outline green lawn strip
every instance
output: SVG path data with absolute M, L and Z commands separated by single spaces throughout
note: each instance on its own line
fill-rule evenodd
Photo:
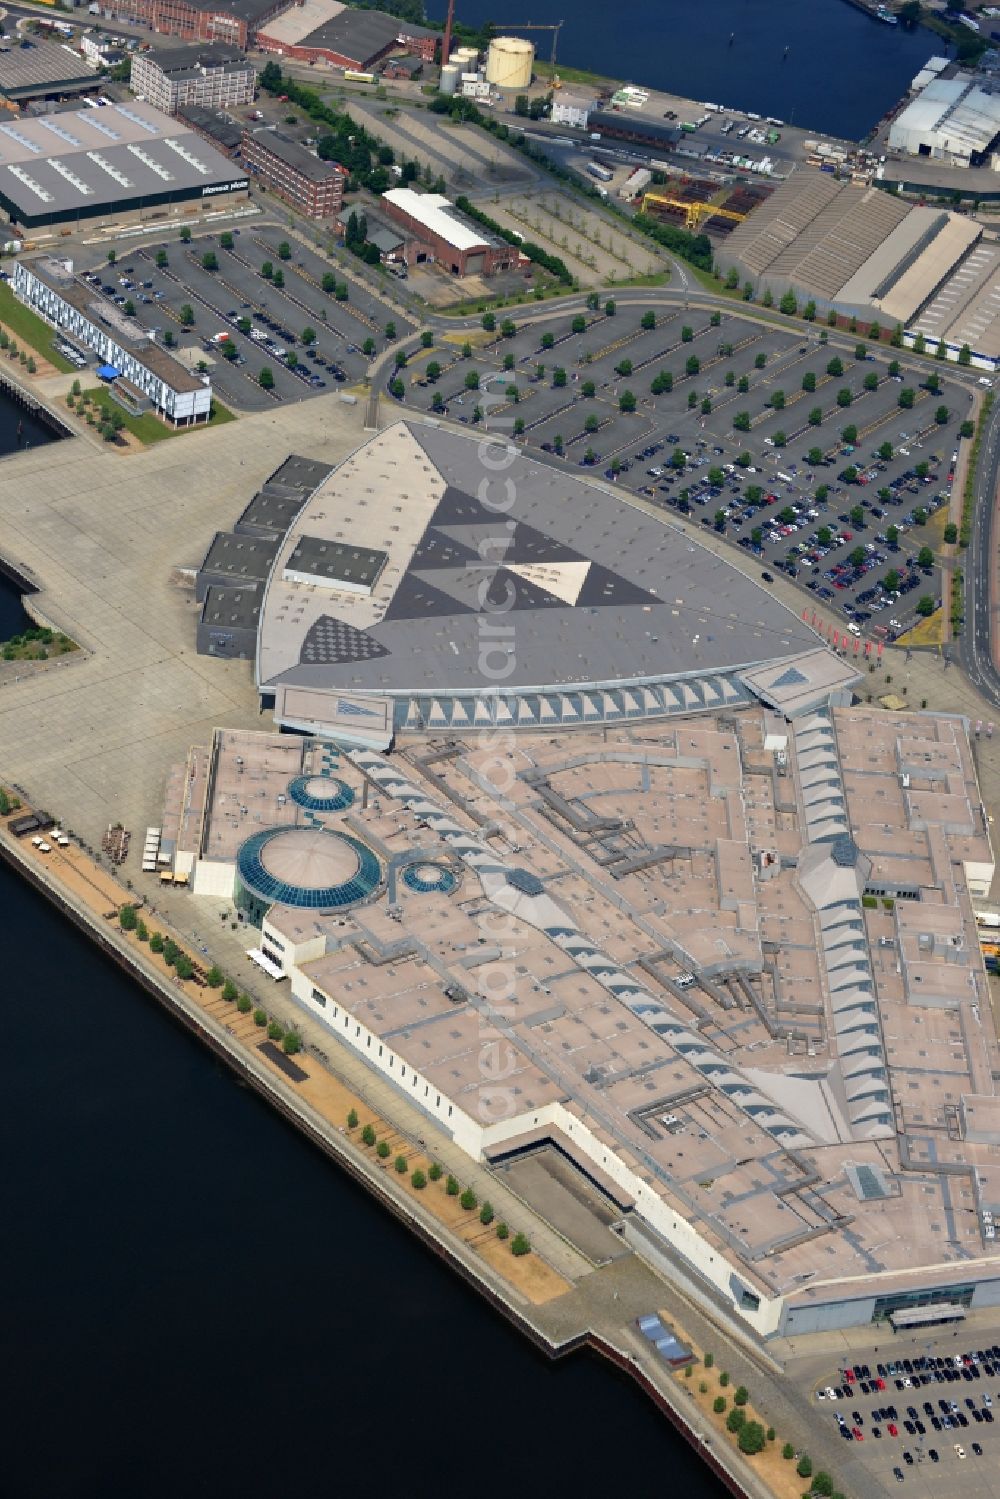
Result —
M 55 330 L 24 305 L 17 300 L 7 284 L 0 281 L 0 319 L 18 340 L 29 346 L 40 357 L 45 359 L 61 372 L 70 372 L 74 366 L 53 348 L 52 341 L 56 335 Z
M 234 414 L 220 403 L 212 400 L 212 415 L 209 422 L 190 427 L 172 428 L 152 413 L 143 413 L 137 416 L 130 413 L 115 401 L 106 387 L 87 388 L 82 394 L 90 398 L 92 405 L 122 418 L 124 427 L 141 442 L 149 444 L 190 432 L 223 425 L 235 419 Z

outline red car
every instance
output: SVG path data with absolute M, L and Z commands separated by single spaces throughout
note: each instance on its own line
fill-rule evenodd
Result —
M 895 1424 L 891 1423 L 887 1425 L 887 1430 L 890 1436 L 894 1437 L 898 1437 L 898 1428 Z
M 855 1376 L 853 1368 L 848 1368 L 843 1371 L 845 1380 L 849 1383 L 854 1381 Z
M 882 1377 L 877 1377 L 875 1383 L 876 1383 L 876 1387 L 879 1391 L 886 1389 L 885 1381 Z
M 864 1436 L 859 1427 L 853 1427 L 852 1432 L 854 1439 L 859 1442 L 864 1440 Z

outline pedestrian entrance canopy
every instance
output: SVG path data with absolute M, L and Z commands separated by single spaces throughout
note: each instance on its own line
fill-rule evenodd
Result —
M 285 977 L 284 971 L 259 949 L 248 950 L 248 957 L 273 979 L 279 980 Z
M 100 379 L 110 382 L 120 378 L 120 372 L 115 367 L 108 365 L 103 365 L 98 368 L 96 373 Z
M 966 1309 L 959 1304 L 942 1303 L 906 1309 L 897 1310 L 891 1313 L 890 1320 L 895 1331 L 949 1322 L 964 1320 L 966 1316 Z

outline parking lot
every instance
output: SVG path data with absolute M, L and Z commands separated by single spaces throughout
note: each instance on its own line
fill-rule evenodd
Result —
M 926 1352 L 909 1358 L 837 1369 L 815 1392 L 819 1418 L 836 1424 L 844 1441 L 851 1444 L 851 1456 L 859 1458 L 887 1484 L 907 1484 L 928 1495 L 957 1492 L 990 1496 L 1000 1493 L 1000 1423 L 994 1418 L 1000 1406 L 1000 1345 L 941 1354 L 929 1343 Z
M 822 329 L 784 331 L 730 314 L 615 306 L 609 317 L 604 292 L 586 314 L 539 320 L 505 336 L 499 312 L 486 346 L 434 352 L 432 363 L 399 372 L 405 401 L 473 425 L 486 387 L 491 392 L 489 422 L 510 421 L 519 439 L 695 518 L 759 560 L 765 580 L 783 570 L 815 594 L 817 615 L 879 640 L 895 639 L 938 605 L 945 591 L 938 561 L 955 461 L 972 404 L 970 390 L 950 371 L 908 359 L 905 351 L 862 345 L 831 349 Z
M 188 243 L 150 244 L 123 252 L 115 264 L 95 263 L 89 273 L 125 310 L 133 309 L 137 325 L 156 333 L 184 363 L 209 375 L 218 398 L 226 405 L 253 412 L 340 386 L 356 385 L 364 379 L 372 359 L 392 340 L 412 332 L 412 325 L 382 305 L 374 294 L 346 278 L 339 266 L 295 241 L 286 241 L 278 228 L 258 227 L 195 237 Z

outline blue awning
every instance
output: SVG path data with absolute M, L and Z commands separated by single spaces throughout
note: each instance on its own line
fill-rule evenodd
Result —
M 99 366 L 96 372 L 100 379 L 108 381 L 112 381 L 120 377 L 121 372 L 114 367 L 109 365 Z

